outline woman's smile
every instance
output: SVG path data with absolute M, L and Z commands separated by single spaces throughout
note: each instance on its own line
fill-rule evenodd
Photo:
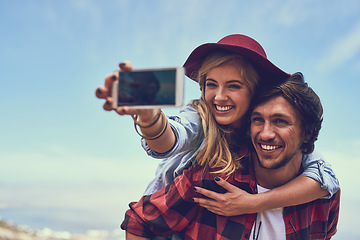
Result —
M 215 104 L 215 107 L 217 111 L 222 112 L 227 112 L 233 109 L 234 107 L 235 106 L 225 105 L 219 105 Z

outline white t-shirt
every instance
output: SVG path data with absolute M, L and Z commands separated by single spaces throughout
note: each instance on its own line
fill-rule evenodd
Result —
M 260 212 L 257 215 L 256 222 L 252 228 L 250 239 L 267 240 L 286 240 L 285 225 L 283 218 L 283 208 L 275 208 L 277 209 L 272 209 Z M 258 193 L 265 192 L 270 190 L 257 185 Z M 255 232 L 255 238 L 254 235 L 254 230 Z M 260 225 L 260 230 L 258 229 Z

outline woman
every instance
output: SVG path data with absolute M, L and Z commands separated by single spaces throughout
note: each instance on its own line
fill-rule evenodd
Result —
M 163 159 L 157 170 L 155 179 L 151 182 L 144 194 L 150 194 L 170 183 L 187 168 L 193 164 L 212 168 L 219 167 L 221 173 L 230 174 L 240 167 L 240 158 L 247 155 L 247 152 L 238 152 L 249 142 L 246 134 L 248 127 L 246 123 L 249 104 L 254 93 L 259 88 L 267 87 L 277 82 L 287 79 L 289 75 L 278 68 L 267 59 L 265 52 L 259 43 L 253 39 L 243 35 L 236 34 L 227 36 L 216 43 L 209 43 L 201 45 L 192 52 L 184 65 L 187 76 L 199 83 L 202 94 L 201 99 L 193 101 L 183 108 L 178 116 L 166 118 L 160 109 L 147 109 L 135 110 L 124 106 L 114 110 L 121 115 L 132 115 L 136 124 L 141 128 L 143 146 L 150 156 Z M 287 184 L 263 194 L 250 195 L 240 189 L 231 189 L 227 195 L 215 198 L 210 206 L 208 202 L 203 205 L 215 213 L 229 216 L 247 213 L 253 213 L 263 210 L 305 203 L 326 195 L 331 195 L 339 189 L 333 170 L 320 159 L 314 155 L 310 155 L 303 164 L 305 170 L 303 174 Z M 104 110 L 112 110 L 111 87 L 112 83 L 118 79 L 118 73 L 113 73 L 105 78 L 105 87 L 97 89 L 96 94 L 98 98 L 106 99 Z M 127 62 L 120 64 L 121 71 L 131 70 L 131 64 Z M 202 189 L 198 189 L 201 194 L 213 194 Z M 227 188 L 226 181 L 218 181 L 219 184 Z M 201 204 L 201 199 L 194 199 Z

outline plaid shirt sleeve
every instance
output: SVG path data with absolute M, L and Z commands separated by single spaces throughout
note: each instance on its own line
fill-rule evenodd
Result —
M 197 168 L 196 167 L 192 167 L 175 179 L 173 183 L 167 186 L 151 195 L 146 195 L 141 198 L 139 202 L 133 202 L 129 204 L 130 208 L 125 214 L 125 219 L 121 225 L 121 228 L 134 235 L 144 237 L 150 238 L 154 236 L 166 236 L 183 230 L 189 225 L 197 214 L 199 206 L 190 199 L 195 196 L 195 192 L 193 189 L 192 177 Z
M 284 209 L 285 213 L 284 219 L 286 228 L 287 239 L 304 239 L 319 240 L 330 239 L 334 236 L 337 231 L 337 225 L 339 216 L 340 194 L 340 190 L 334 194 L 332 198 L 328 199 L 319 199 L 312 202 L 300 205 L 293 207 L 288 207 Z
M 332 202 L 331 200 L 329 216 L 328 220 L 327 231 L 326 239 L 330 239 L 333 235 L 334 236 L 337 231 L 337 227 L 339 215 L 340 199 L 340 190 L 334 195 L 333 200 Z

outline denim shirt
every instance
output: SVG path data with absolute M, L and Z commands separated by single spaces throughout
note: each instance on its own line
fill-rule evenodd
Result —
M 182 174 L 183 170 L 189 167 L 195 160 L 198 153 L 203 147 L 205 143 L 205 139 L 202 127 L 201 119 L 199 114 L 193 106 L 193 102 L 190 102 L 181 109 L 178 116 L 168 117 L 169 122 L 176 136 L 176 142 L 172 149 L 165 153 L 157 153 L 149 147 L 144 139 L 141 140 L 142 147 L 144 148 L 148 155 L 161 160 L 155 174 L 155 178 L 150 182 L 144 193 L 146 195 L 151 194 L 172 182 L 173 182 L 174 178 Z M 311 153 L 313 154 L 303 155 L 302 164 L 304 171 L 301 175 L 309 177 L 317 181 L 321 184 L 322 188 L 326 189 L 329 193 L 328 197 L 330 197 L 339 190 L 339 184 L 330 164 L 325 162 L 321 156 L 316 152 Z

